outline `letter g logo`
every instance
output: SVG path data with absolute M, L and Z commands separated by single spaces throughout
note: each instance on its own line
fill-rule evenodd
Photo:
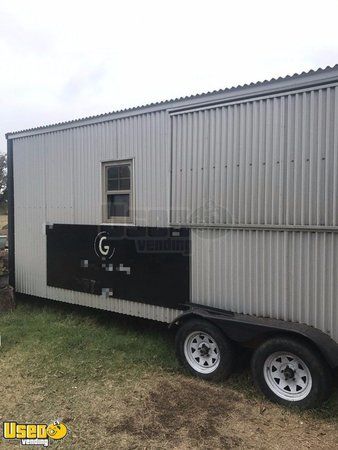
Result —
M 103 256 L 107 256 L 109 251 L 109 246 L 107 245 L 103 246 L 103 242 L 107 240 L 107 238 L 106 236 L 102 236 L 99 240 L 99 251 Z
M 98 257 L 106 257 L 110 259 L 113 255 L 115 251 L 115 249 L 112 245 L 110 241 L 110 237 L 108 232 L 102 231 L 104 232 L 101 232 L 96 236 L 94 244 L 94 248 L 95 252 Z

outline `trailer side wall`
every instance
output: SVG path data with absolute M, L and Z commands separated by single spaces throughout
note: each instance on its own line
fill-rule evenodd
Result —
M 172 198 L 171 224 L 192 227 L 192 272 L 191 297 L 193 302 L 235 312 L 305 323 L 316 327 L 338 339 L 338 86 L 312 88 L 301 92 L 231 103 L 220 107 L 183 111 L 172 114 Z
M 27 137 L 13 139 L 14 150 L 15 230 L 15 266 L 16 290 L 22 293 L 129 314 L 166 322 L 170 321 L 178 314 L 175 310 L 147 304 L 100 296 L 83 293 L 47 286 L 46 224 L 78 224 L 97 225 L 102 223 L 102 199 L 101 166 L 102 162 L 128 159 L 134 159 L 135 206 L 135 224 L 141 226 L 168 227 L 169 190 L 168 114 L 163 111 L 150 114 L 145 114 L 113 121 Z
M 145 227 L 174 227 L 191 228 L 190 300 L 195 303 L 241 313 L 305 323 L 316 327 L 338 340 L 338 82 L 320 85 L 318 80 L 315 86 L 247 99 L 233 98 L 222 105 L 198 105 L 194 101 L 188 108 L 182 109 L 183 101 L 176 103 L 181 109 L 166 109 L 62 129 L 34 133 L 30 136 L 13 136 L 13 150 L 16 290 L 23 293 L 169 322 L 178 314 L 176 310 L 139 302 L 106 297 L 47 286 L 46 226 L 55 224 L 102 225 L 102 162 L 132 159 L 134 166 L 135 225 Z

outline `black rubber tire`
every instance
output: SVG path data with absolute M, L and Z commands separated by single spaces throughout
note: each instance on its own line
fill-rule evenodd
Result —
M 267 398 L 274 402 L 285 406 L 306 409 L 318 407 L 321 403 L 327 399 L 330 393 L 332 385 L 332 375 L 331 370 L 318 352 L 305 342 L 288 336 L 282 336 L 269 339 L 257 348 L 252 358 L 251 367 L 254 383 L 262 392 Z M 267 358 L 272 354 L 280 351 L 288 351 L 301 358 L 307 366 L 311 374 L 312 380 L 312 387 L 309 393 L 304 399 L 296 401 L 291 401 L 281 398 L 272 391 L 266 382 L 264 376 L 264 364 Z
M 215 326 L 209 322 L 199 319 L 191 319 L 180 326 L 177 332 L 175 341 L 176 355 L 182 366 L 191 374 L 199 378 L 212 381 L 220 381 L 225 379 L 232 373 L 234 358 L 234 352 L 233 345 L 229 339 Z M 206 333 L 214 339 L 220 351 L 220 361 L 218 366 L 212 373 L 202 373 L 197 371 L 190 365 L 185 356 L 184 351 L 184 343 L 188 336 L 195 331 L 200 331 Z

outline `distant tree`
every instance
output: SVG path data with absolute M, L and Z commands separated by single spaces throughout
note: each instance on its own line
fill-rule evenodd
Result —
M 0 157 L 0 207 L 2 210 L 7 209 L 7 155 L 5 154 L 1 154 Z

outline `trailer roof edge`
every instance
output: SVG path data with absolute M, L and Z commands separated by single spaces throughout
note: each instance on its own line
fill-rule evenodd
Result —
M 6 139 L 14 139 L 69 129 L 89 125 L 100 123 L 126 117 L 166 110 L 171 112 L 214 104 L 262 95 L 266 95 L 304 88 L 314 87 L 323 84 L 329 84 L 338 82 L 338 63 L 334 66 L 310 71 L 279 78 L 224 89 L 160 102 L 97 115 L 28 129 L 6 133 Z

